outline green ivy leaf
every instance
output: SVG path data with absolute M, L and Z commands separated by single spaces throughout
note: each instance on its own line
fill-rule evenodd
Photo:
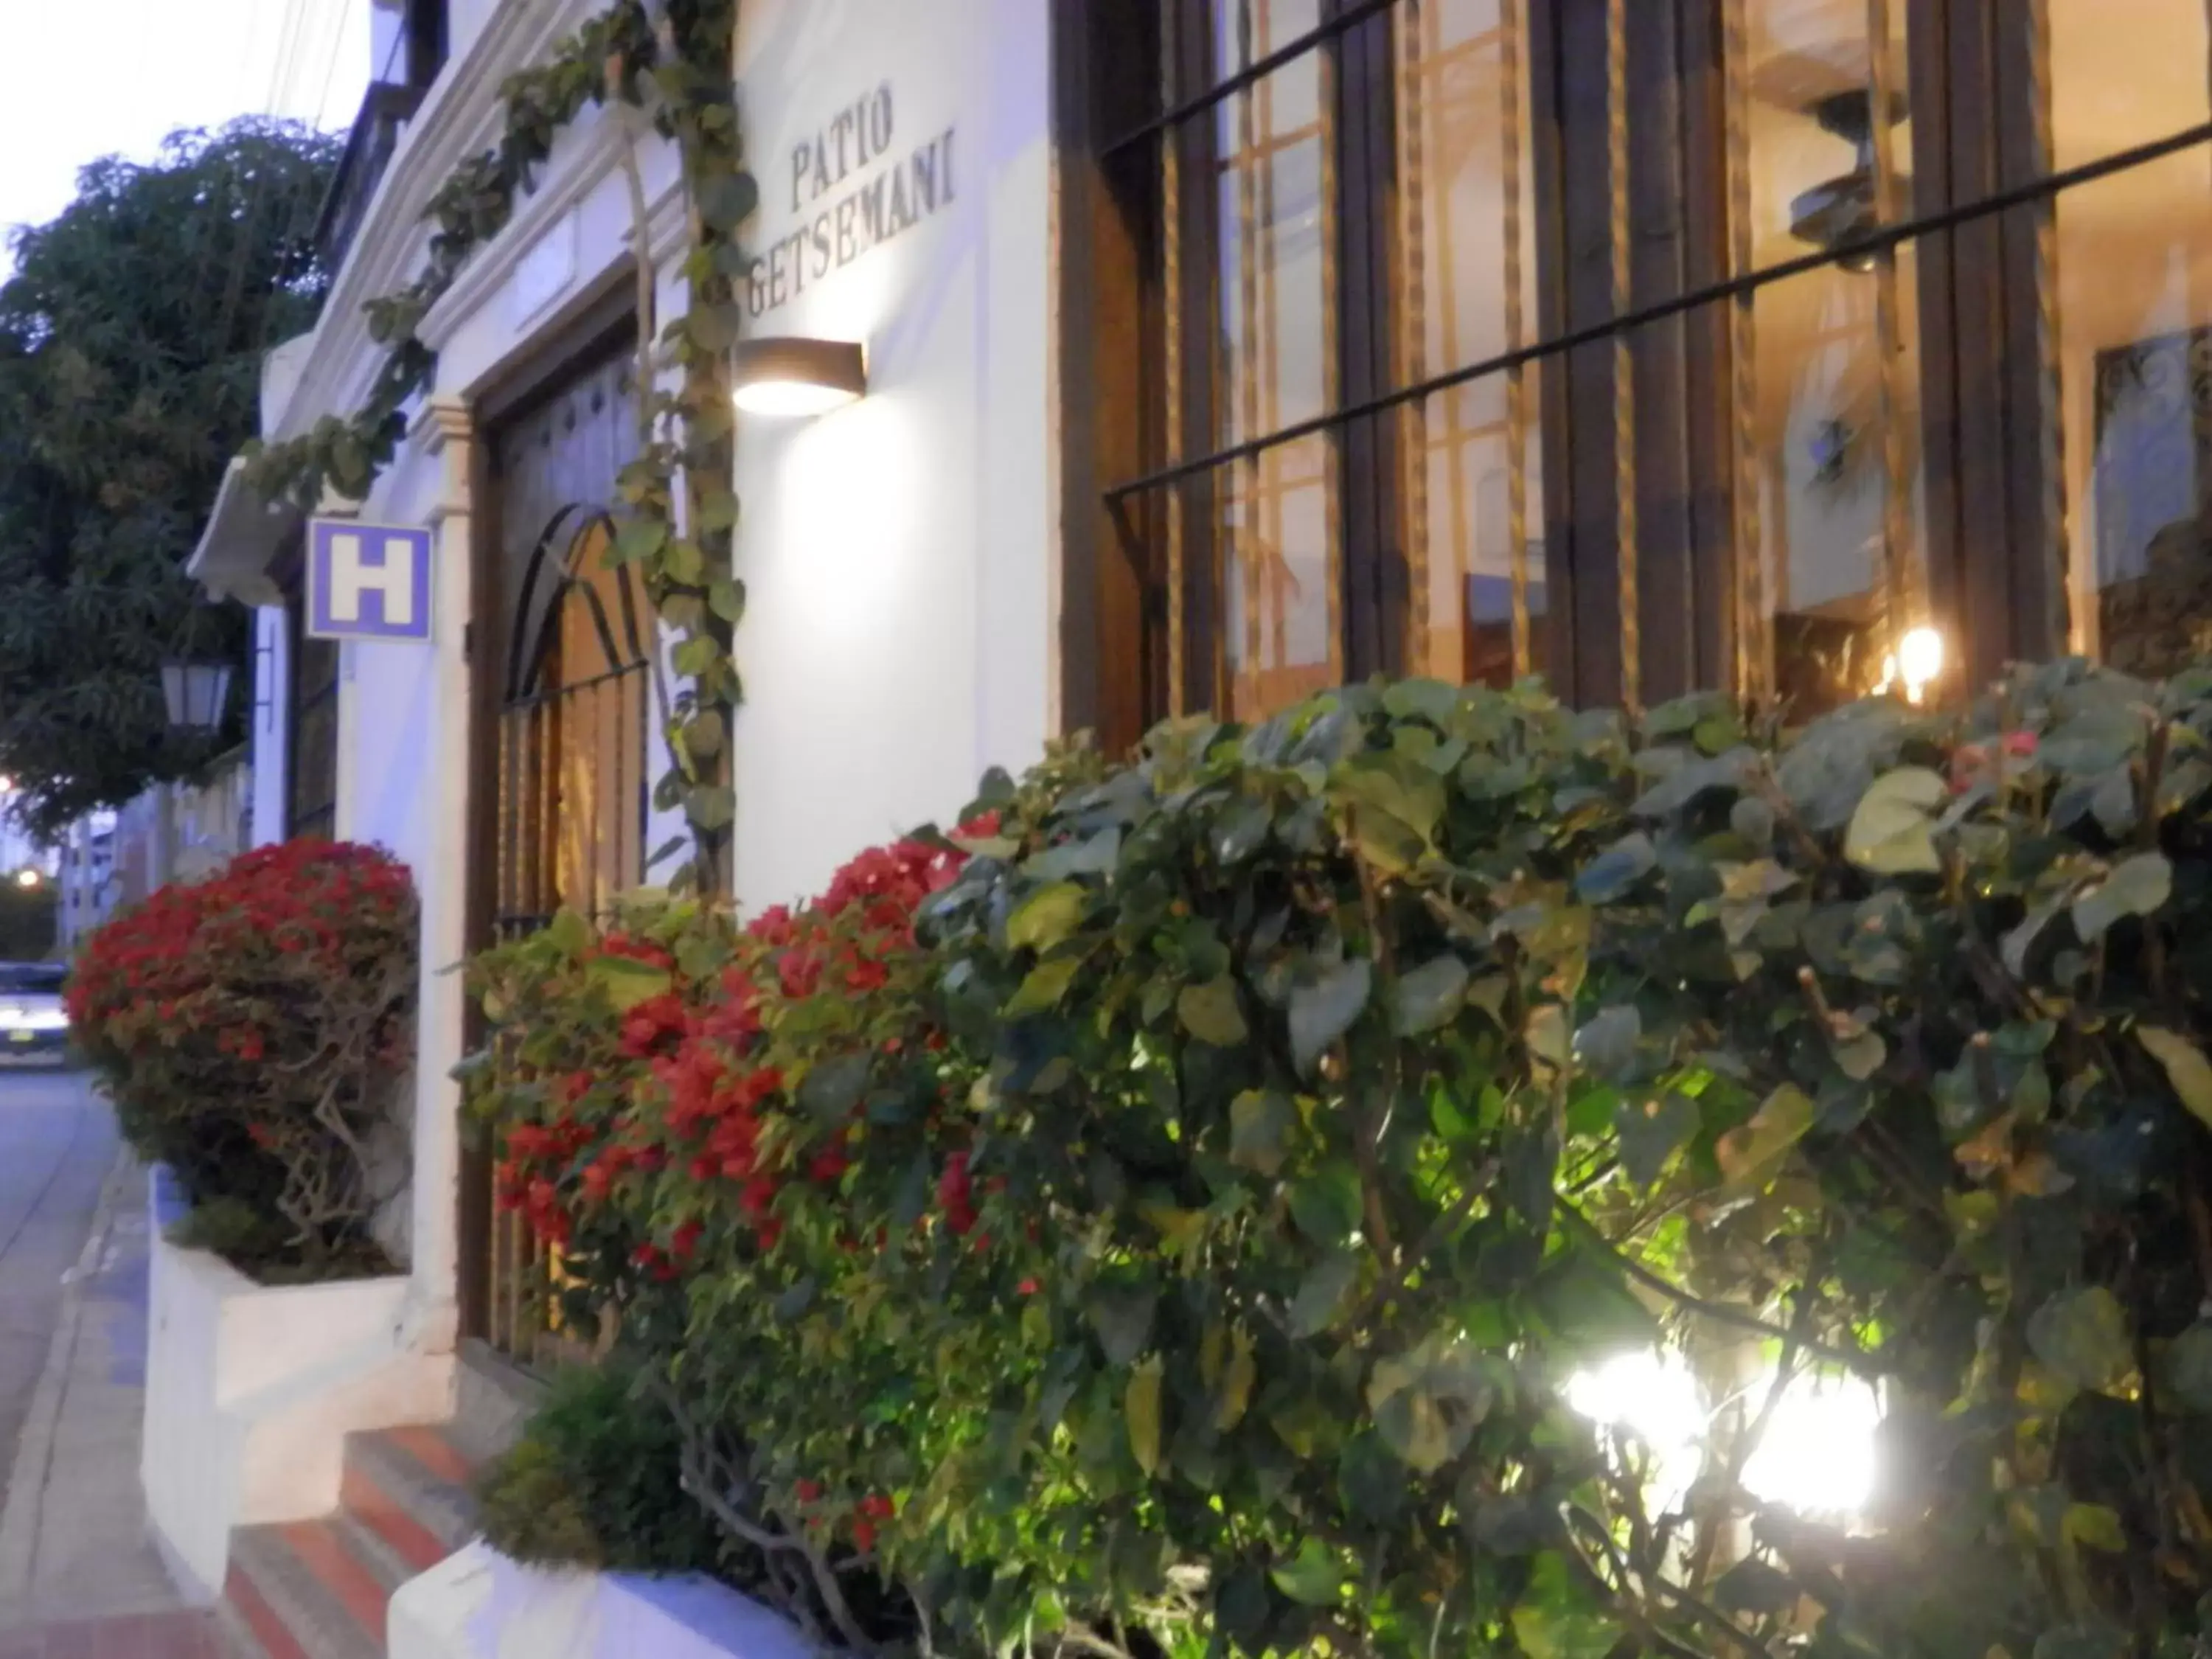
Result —
M 1023 1018 L 1057 1007 L 1082 966 L 1080 957 L 1061 957 L 1040 963 L 1028 973 L 1002 1011 L 1007 1018 Z
M 720 173 L 698 182 L 696 191 L 696 202 L 702 218 L 709 228 L 726 236 L 732 233 L 754 211 L 758 201 L 757 182 L 750 173 L 740 170 Z
M 710 708 L 702 711 L 691 718 L 682 728 L 683 741 L 689 754 L 696 758 L 709 759 L 721 751 L 726 736 L 720 710 Z
M 1308 1272 L 1290 1306 L 1288 1318 L 1291 1334 L 1302 1339 L 1316 1335 L 1333 1325 L 1346 1296 L 1358 1275 L 1358 1262 L 1349 1254 L 1334 1254 L 1323 1258 Z
M 1700 1113 L 1695 1100 L 1677 1091 L 1670 1091 L 1662 1095 L 1641 1100 L 1621 1099 L 1614 1107 L 1614 1126 L 1620 1139 L 1623 1164 L 1632 1183 L 1647 1188 L 1658 1181 L 1672 1155 L 1694 1135 L 1700 1126 Z
M 2027 1333 L 2029 1344 L 2038 1358 L 2055 1375 L 2079 1389 L 2102 1391 L 2116 1387 L 2130 1374 L 2134 1364 L 2127 1317 L 2116 1297 L 2103 1285 L 2094 1285 L 2062 1292 L 2045 1302 L 2029 1320 Z
M 2166 1352 L 2163 1368 L 2168 1390 L 2192 1411 L 2212 1415 L 2212 1321 L 2199 1320 L 2175 1338 Z
M 1761 1618 L 1778 1616 L 1796 1607 L 1801 1599 L 1799 1589 L 1789 1577 L 1767 1562 L 1747 1558 L 1734 1565 L 1713 1586 L 1714 1603 L 1727 1612 Z
M 1134 1367 L 1124 1394 L 1124 1417 L 1131 1449 L 1139 1466 L 1149 1478 L 1159 1468 L 1161 1449 L 1163 1360 L 1157 1353 Z
M 1347 1031 L 1367 1006 L 1371 988 L 1371 965 L 1364 958 L 1355 958 L 1328 968 L 1316 980 L 1295 988 L 1290 997 L 1289 1024 L 1293 1060 L 1301 1073 L 1310 1074 L 1322 1054 Z
M 700 498 L 698 527 L 708 533 L 736 528 L 738 520 L 738 497 L 733 492 L 726 489 L 711 489 Z
M 1291 1601 L 1302 1606 L 1319 1607 L 1335 1605 L 1340 1599 L 1345 1581 L 1343 1567 L 1330 1549 L 1318 1539 L 1307 1538 L 1292 1559 L 1273 1569 L 1270 1575 L 1277 1588 Z
M 1633 1006 L 1623 1004 L 1604 1008 L 1574 1034 L 1573 1055 L 1588 1072 L 1600 1078 L 1616 1080 L 1627 1072 L 1633 1061 L 1642 1029 L 1640 1016 Z
M 2104 881 L 2074 901 L 2072 914 L 2076 932 L 2084 943 L 2095 943 L 2120 917 L 2151 915 L 2166 902 L 2172 892 L 2172 866 L 2163 854 L 2154 852 L 2132 856 L 2114 867 Z
M 735 792 L 726 786 L 698 785 L 687 791 L 684 797 L 686 815 L 691 823 L 704 830 L 712 831 L 726 828 L 733 822 L 735 815 Z
M 719 643 L 710 637 L 702 635 L 684 639 L 678 643 L 672 654 L 672 665 L 677 674 L 690 677 L 700 675 L 710 668 L 720 653 Z
M 1561 1557 L 1548 1551 L 1537 1557 L 1524 1597 L 1511 1613 L 1512 1631 L 1526 1659 L 1605 1659 L 1621 1638 L 1619 1627 L 1589 1605 L 1588 1596 L 1580 1594 Z
M 1362 755 L 1340 767 L 1331 781 L 1331 794 L 1348 817 L 1348 829 L 1364 859 L 1388 873 L 1401 873 L 1411 868 L 1428 846 L 1446 805 L 1443 781 L 1408 756 L 1394 753 Z
M 1118 1369 L 1132 1365 L 1150 1341 L 1158 1299 L 1153 1292 L 1142 1287 L 1103 1285 L 1093 1292 L 1087 1312 L 1109 1364 Z
M 1362 1218 L 1362 1197 L 1358 1175 L 1347 1162 L 1327 1166 L 1291 1184 L 1287 1196 L 1292 1216 L 1301 1232 L 1316 1243 L 1332 1249 L 1342 1245 L 1359 1225 Z
M 1656 866 L 1657 854 L 1650 836 L 1638 830 L 1625 837 L 1583 867 L 1575 878 L 1576 895 L 1587 903 L 1600 904 L 1611 902 L 1625 896 L 1642 877 Z
M 1178 1017 L 1184 1028 L 1200 1041 L 1219 1048 L 1232 1048 L 1245 1042 L 1249 1033 L 1238 1003 L 1235 982 L 1230 975 L 1224 975 L 1204 983 L 1185 987 L 1176 1000 Z
M 745 605 L 744 589 L 742 583 L 731 579 L 718 579 L 708 585 L 707 601 L 708 607 L 716 617 L 724 622 L 734 625 L 742 620 Z
M 2174 1032 L 2160 1028 L 2139 1025 L 2135 1030 L 2139 1042 L 2165 1069 L 2172 1086 L 2185 1106 L 2203 1123 L 2212 1127 L 2212 1063 L 2194 1042 Z
M 650 999 L 666 994 L 672 988 L 672 978 L 668 970 L 631 957 L 597 955 L 589 958 L 586 968 L 590 979 L 604 991 L 611 1005 L 619 1012 L 626 1012 Z
M 1845 856 L 1854 864 L 1879 874 L 1935 873 L 1942 867 L 1932 839 L 1932 813 L 1947 798 L 1948 789 L 1940 775 L 1923 767 L 1905 767 L 1883 775 L 1865 792 L 1852 816 L 1845 840 Z
M 1234 1332 L 1216 1399 L 1214 1422 L 1218 1431 L 1225 1433 L 1234 1429 L 1248 1412 L 1257 1375 L 1256 1359 L 1250 1334 L 1240 1328 Z
M 572 958 L 581 954 L 592 943 L 592 928 L 584 917 L 574 910 L 562 908 L 544 931 L 540 937 L 544 944 L 563 957 Z
M 1048 951 L 1065 939 L 1080 922 L 1089 902 L 1086 890 L 1074 882 L 1059 882 L 1036 890 L 1022 901 L 1007 921 L 1007 939 L 1011 948 Z
M 1423 1475 L 1431 1474 L 1463 1451 L 1492 1404 L 1492 1392 L 1477 1355 L 1463 1343 L 1449 1339 L 1432 1340 L 1407 1353 L 1377 1360 L 1370 1377 L 1366 1398 L 1382 1437 L 1404 1462 Z
M 848 1119 L 859 1105 L 871 1074 L 871 1057 L 866 1051 L 833 1055 L 810 1066 L 799 1085 L 797 1103 L 819 1124 L 832 1125 Z
M 704 554 L 696 543 L 687 538 L 678 537 L 670 538 L 661 553 L 659 575 L 666 582 L 689 586 L 697 584 L 704 575 L 706 566 Z
M 1237 1095 L 1231 1103 L 1231 1162 L 1270 1178 L 1279 1173 L 1285 1159 L 1285 1139 L 1297 1118 L 1294 1104 L 1287 1097 L 1277 1091 L 1248 1090 Z
M 2078 1504 L 2069 1506 L 2062 1522 L 2063 1535 L 2070 1542 L 2106 1553 L 2124 1553 L 2129 1547 L 2121 1518 L 2114 1510 L 2102 1504 Z
M 1721 1136 L 1714 1150 L 1723 1174 L 1731 1188 L 1744 1191 L 1761 1185 L 1772 1176 L 1790 1149 L 1811 1129 L 1818 1114 L 1814 1100 L 1793 1083 L 1778 1086 L 1747 1123 Z
M 610 563 L 622 565 L 648 558 L 659 551 L 668 540 L 669 526 L 658 517 L 639 516 L 625 520 L 618 527 L 609 555 Z
M 1463 1006 L 1469 976 L 1466 965 L 1456 955 L 1446 952 L 1400 975 L 1393 989 L 1394 1026 L 1401 1036 L 1412 1036 L 1431 1031 L 1449 1023 Z

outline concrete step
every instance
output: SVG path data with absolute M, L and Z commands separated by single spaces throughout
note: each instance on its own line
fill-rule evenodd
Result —
M 346 1449 L 341 1505 L 419 1574 L 473 1540 L 477 1533 L 476 1510 L 469 1484 L 474 1474 L 473 1463 L 441 1430 L 417 1428 L 349 1436 Z
M 323 1520 L 240 1529 L 232 1539 L 230 1570 L 222 1610 L 224 1630 L 237 1659 L 385 1659 L 388 1600 L 401 1585 L 441 1561 L 475 1536 L 474 1506 L 468 1490 L 471 1463 L 440 1430 L 404 1429 L 350 1437 L 346 1448 L 340 1510 Z
M 225 1599 L 268 1659 L 385 1659 L 385 1608 L 394 1585 L 386 1583 L 376 1564 L 362 1560 L 337 1521 L 334 1519 L 244 1528 L 233 1534 Z

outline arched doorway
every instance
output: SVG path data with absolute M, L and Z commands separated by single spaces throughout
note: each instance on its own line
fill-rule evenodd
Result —
M 655 622 L 636 572 L 608 563 L 620 472 L 637 452 L 634 323 L 619 322 L 488 427 L 481 507 L 487 520 L 477 568 L 477 711 L 484 724 L 477 799 L 475 948 L 530 934 L 565 908 L 604 917 L 616 896 L 645 879 L 655 698 Z M 559 1268 L 534 1247 L 517 1218 L 495 1212 L 491 1156 L 472 1152 L 463 1178 L 460 1292 L 465 1333 L 524 1363 L 562 1351 L 549 1302 Z

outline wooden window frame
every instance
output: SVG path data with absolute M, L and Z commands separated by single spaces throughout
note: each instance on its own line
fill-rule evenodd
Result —
M 1926 590 L 1930 617 L 1952 639 L 1954 684 L 1985 684 L 2008 661 L 2063 652 L 2069 638 L 2064 499 L 2048 426 L 2062 418 L 2050 321 L 2050 222 L 2063 191 L 2171 149 L 2212 143 L 2211 125 L 2056 177 L 2037 79 L 2045 0 L 1896 0 L 1905 16 L 1914 199 L 1885 236 L 1916 252 Z M 1165 709 L 1173 676 L 1188 710 L 1226 707 L 1205 464 L 1222 451 L 1165 443 L 1163 359 L 1168 339 L 1207 340 L 1217 312 L 1209 284 L 1186 283 L 1181 319 L 1168 319 L 1161 266 L 1158 147 L 1115 142 L 1162 123 L 1208 86 L 1203 0 L 1158 0 L 1144 13 L 1181 28 L 1171 108 L 1153 68 L 1161 42 L 1133 37 L 1127 0 L 1063 0 L 1054 9 L 1055 133 L 1060 170 L 1058 263 L 1065 576 L 1060 634 L 1062 723 L 1121 750 Z M 1825 264 L 1813 252 L 1730 276 L 1724 52 L 1728 0 L 1630 0 L 1627 99 L 1633 141 L 1629 183 L 1642 701 L 1739 684 L 1739 652 L 1765 639 L 1738 641 L 1737 469 L 1728 309 L 1736 298 Z M 1528 10 L 1539 337 L 1524 355 L 1542 388 L 1547 678 L 1570 702 L 1613 704 L 1622 695 L 1617 534 L 1605 0 L 1532 0 Z M 1343 664 L 1348 681 L 1408 664 L 1406 564 L 1389 410 L 1363 410 L 1377 396 L 1409 401 L 1498 366 L 1451 365 L 1416 388 L 1390 385 L 1395 226 L 1390 46 L 1400 0 L 1324 0 L 1340 153 L 1339 402 L 1330 423 L 1341 466 Z M 1186 547 L 1182 661 L 1165 661 L 1161 556 L 1170 496 L 1180 498 Z M 1183 366 L 1179 418 L 1184 432 L 1211 433 L 1210 376 Z M 1187 191 L 1178 231 L 1189 266 L 1213 233 L 1211 204 Z M 1183 130 L 1176 160 L 1189 173 L 1206 165 L 1205 120 Z

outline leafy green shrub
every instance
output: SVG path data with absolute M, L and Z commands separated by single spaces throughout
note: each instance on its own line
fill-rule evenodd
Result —
M 509 1195 L 539 1225 L 678 1402 L 695 1491 L 730 1529 L 857 1585 L 872 1565 L 906 1599 L 799 1608 L 855 1645 L 1026 1644 L 1046 1650 L 1684 1655 L 2086 1656 L 2191 1651 L 2212 1571 L 2212 1033 L 2211 672 L 2154 686 L 2069 662 L 2021 672 L 1964 710 L 1866 701 L 1791 733 L 1745 722 L 1723 697 L 1688 698 L 1630 723 L 1545 696 L 1416 683 L 1335 692 L 1256 727 L 1178 722 L 1124 766 L 1075 750 L 986 793 L 997 822 L 864 857 L 819 903 L 738 929 L 684 906 L 635 914 L 607 939 L 576 921 L 477 967 L 499 1047 L 471 1069 L 478 1105 L 505 1127 Z M 1805 1377 L 1877 1390 L 1880 1479 L 1855 1514 L 1763 1480 L 1760 1459 Z M 1610 1361 L 1676 1354 L 1693 1409 L 1679 1446 L 1571 1404 Z
M 688 1499 L 682 1490 L 682 1437 L 669 1411 L 624 1370 L 579 1369 L 559 1376 L 516 1444 L 481 1474 L 476 1490 L 486 1539 L 512 1559 L 537 1565 L 651 1573 L 716 1571 L 721 1555 L 718 1535 L 704 1512 Z
M 376 848 L 304 840 L 253 850 L 204 883 L 170 884 L 112 920 L 88 939 L 75 964 L 66 995 L 74 1037 L 113 1097 L 124 1134 L 144 1158 L 169 1165 L 195 1207 L 228 1200 L 227 1212 L 207 1224 L 240 1253 L 240 1264 L 297 1276 L 344 1273 L 380 1261 L 368 1232 L 380 1194 L 372 1174 L 390 1121 L 391 1092 L 410 1061 L 416 971 L 416 900 L 405 868 Z

